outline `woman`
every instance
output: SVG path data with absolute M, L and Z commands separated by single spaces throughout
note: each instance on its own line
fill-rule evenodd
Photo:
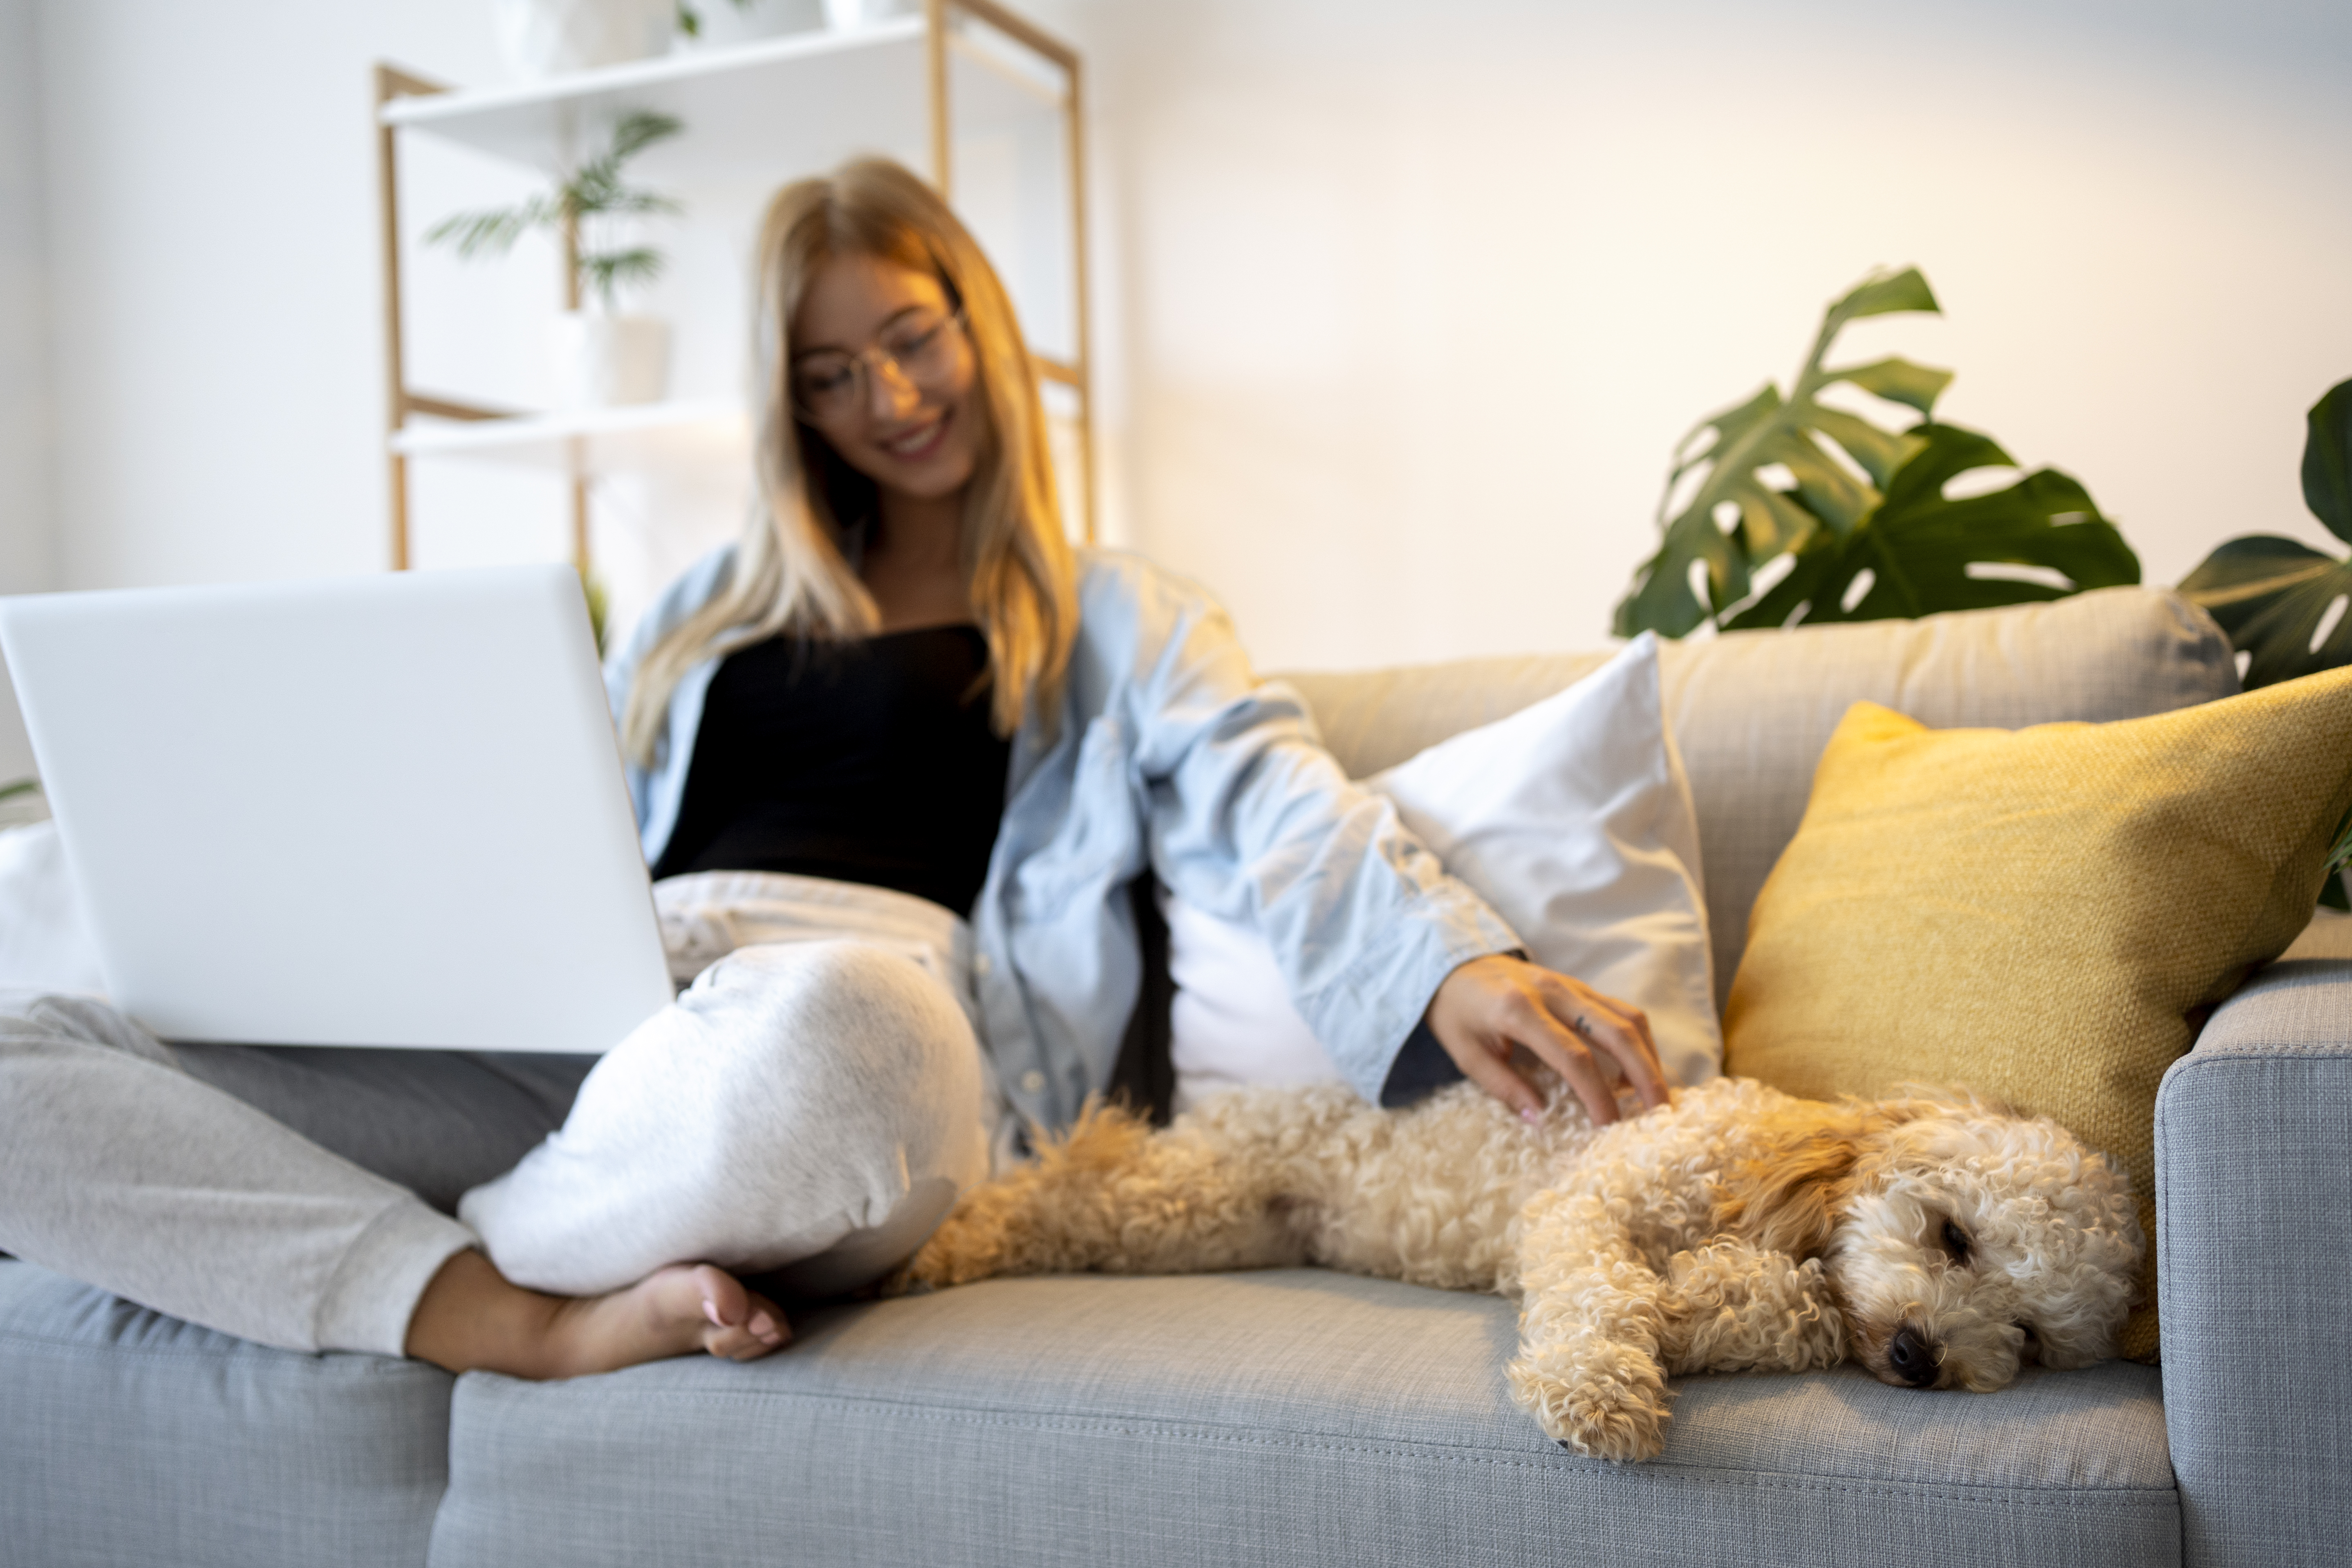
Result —
M 784 1316 L 736 1275 L 777 1269 L 809 1294 L 854 1288 L 907 1257 L 1023 1124 L 1060 1125 L 1107 1082 L 1140 971 L 1126 886 L 1148 868 L 1185 899 L 1265 931 L 1303 1013 L 1359 1089 L 1372 1096 L 1442 1058 L 1531 1116 L 1538 1097 L 1510 1063 L 1518 1047 L 1551 1065 L 1604 1122 L 1617 1113 L 1596 1052 L 1654 1105 L 1663 1079 L 1640 1013 L 1517 958 L 1510 930 L 1404 831 L 1389 805 L 1347 783 L 1292 696 L 1255 683 L 1220 612 L 1192 587 L 1107 552 L 1074 558 L 1060 530 L 1036 386 L 1003 288 L 946 205 L 904 169 L 869 160 L 781 193 L 761 237 L 757 341 L 761 504 L 740 543 L 693 568 L 651 611 L 609 675 L 646 849 L 684 995 L 603 1058 L 574 1062 L 164 1047 L 89 1003 L 27 1002 L 0 1035 L 0 1152 L 25 1142 L 6 1106 L 60 1101 L 106 1136 L 79 1141 L 52 1130 L 1 1160 L 1 1247 L 163 1310 L 273 1344 L 409 1352 L 449 1368 L 566 1376 L 696 1350 L 751 1360 L 786 1342 Z M 120 1212 L 99 1223 L 76 1200 L 95 1190 Z M 457 1221 L 424 1200 L 459 1191 Z

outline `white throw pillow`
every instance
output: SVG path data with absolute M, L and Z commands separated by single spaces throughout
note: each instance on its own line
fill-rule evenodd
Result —
M 54 822 L 43 822 L 0 830 L 0 988 L 104 994 L 104 983 L 93 942 L 83 918 L 78 893 Z
M 1688 1086 L 1716 1076 L 1722 1061 L 1693 797 L 1664 713 L 1655 636 L 1645 633 L 1583 680 L 1517 713 L 1445 741 L 1364 783 L 1394 801 L 1405 824 L 1511 924 L 1537 962 L 1645 1010 L 1669 1079 Z M 1164 897 L 1174 994 L 1171 1046 L 1181 1110 L 1209 1092 L 1246 1083 L 1295 1083 L 1337 1079 L 1337 1068 L 1293 1005 L 1269 948 L 1253 927 L 1215 918 L 1173 897 Z

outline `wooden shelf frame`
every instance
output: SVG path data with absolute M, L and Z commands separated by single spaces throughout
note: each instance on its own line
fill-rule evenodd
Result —
M 467 453 L 544 462 L 551 441 L 567 452 L 573 561 L 584 574 L 591 567 L 588 488 L 591 472 L 601 467 L 592 445 L 618 432 L 655 431 L 672 425 L 724 423 L 725 408 L 706 404 L 647 406 L 642 409 L 538 412 L 496 407 L 421 392 L 407 384 L 398 195 L 399 139 L 404 132 L 446 134 L 471 117 L 508 116 L 592 100 L 625 101 L 635 91 L 668 89 L 787 60 L 919 43 L 924 57 L 926 130 L 933 184 L 952 202 L 955 120 L 950 59 L 956 55 L 1010 77 L 1011 70 L 961 36 L 962 16 L 1011 39 L 1061 75 L 1060 91 L 1031 79 L 1018 85 L 1060 112 L 1069 196 L 1071 358 L 1032 353 L 1036 375 L 1075 394 L 1075 497 L 1069 497 L 1088 542 L 1097 534 L 1083 70 L 1076 50 L 994 0 L 923 0 L 922 14 L 850 34 L 810 33 L 703 53 L 660 57 L 517 87 L 467 93 L 380 62 L 374 73 L 385 350 L 390 564 L 396 571 L 412 565 L 410 460 L 418 456 Z M 577 308 L 576 237 L 566 234 L 562 248 L 567 308 Z M 412 416 L 461 423 L 458 429 L 412 426 Z

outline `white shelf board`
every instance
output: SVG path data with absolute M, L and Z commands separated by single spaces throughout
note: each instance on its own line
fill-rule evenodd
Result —
M 691 50 L 520 85 L 394 99 L 380 110 L 384 124 L 440 136 L 493 156 L 558 173 L 594 149 L 611 123 L 627 112 L 653 110 L 682 120 L 686 134 L 647 150 L 636 170 L 655 181 L 686 172 L 707 176 L 772 176 L 776 169 L 825 166 L 856 151 L 928 151 L 927 23 L 915 16 L 888 19 L 852 32 L 819 30 L 726 47 Z M 960 134 L 983 133 L 1058 111 L 1035 74 L 994 58 L 998 50 L 957 43 L 956 58 L 982 68 L 954 73 L 950 111 Z
M 555 411 L 479 421 L 420 420 L 391 435 L 390 449 L 404 456 L 464 458 L 576 471 L 585 477 L 612 472 L 748 461 L 751 447 L 749 416 L 741 405 L 727 398 Z

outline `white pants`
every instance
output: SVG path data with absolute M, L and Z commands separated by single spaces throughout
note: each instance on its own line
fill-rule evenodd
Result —
M 875 1279 L 918 1248 L 963 1191 L 987 1175 L 990 1140 L 981 1052 L 970 1020 L 969 931 L 963 921 L 926 900 L 882 889 L 764 873 L 705 873 L 659 883 L 656 895 L 674 969 L 698 973 L 688 990 L 600 1060 L 586 1078 L 563 1124 L 506 1174 L 466 1193 L 457 1212 L 509 1280 L 565 1295 L 603 1293 L 686 1258 L 755 1274 L 782 1269 L 790 1289 L 828 1295 Z
M 677 966 L 715 959 L 683 995 L 600 1058 L 162 1044 L 104 1005 L 81 998 L 0 994 L 0 1248 L 168 1313 L 286 1349 L 401 1352 L 416 1299 L 451 1254 L 478 1245 L 515 1282 L 569 1294 L 615 1289 L 672 1261 L 706 1260 L 747 1271 L 782 1270 L 784 1289 L 828 1294 L 877 1277 L 917 1247 L 961 1189 L 985 1176 L 996 1106 L 969 1014 L 968 935 L 953 915 L 906 895 L 795 878 L 724 873 L 669 880 L 656 889 Z

